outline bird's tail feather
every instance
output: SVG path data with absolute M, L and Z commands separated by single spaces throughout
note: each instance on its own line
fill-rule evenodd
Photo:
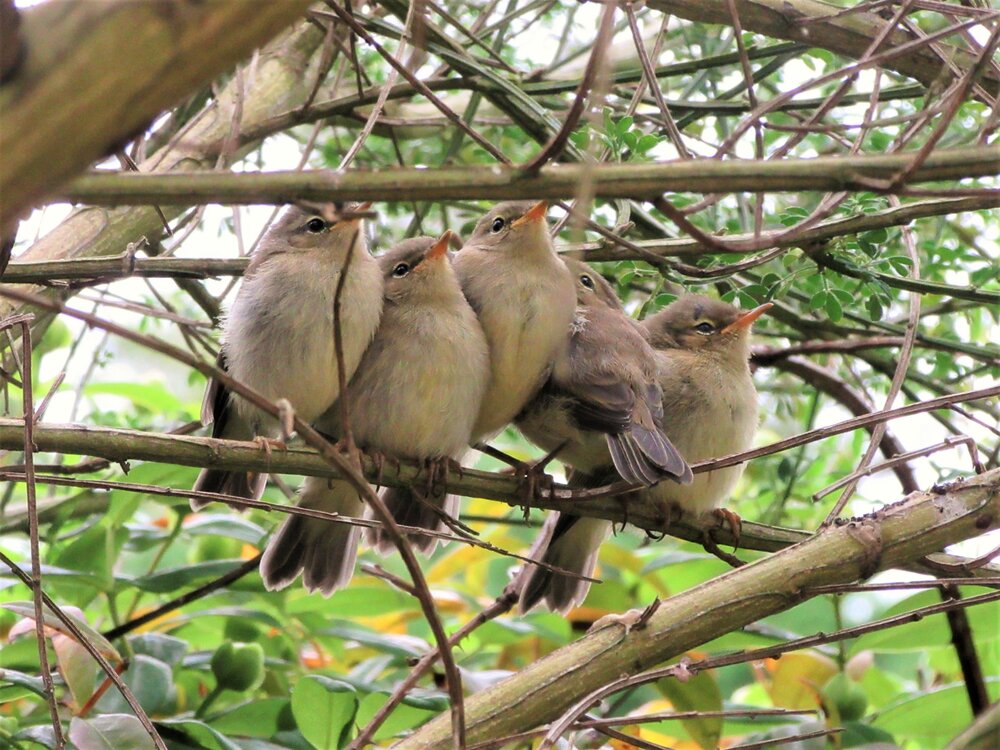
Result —
M 409 488 L 385 488 L 380 495 L 397 524 L 436 531 L 444 530 L 446 526 L 441 514 L 446 514 L 453 517 L 458 513 L 460 497 L 452 494 L 434 494 L 425 496 Z M 377 526 L 366 531 L 366 540 L 381 554 L 389 553 L 395 548 L 393 542 L 382 526 Z M 408 538 L 412 546 L 421 553 L 428 554 L 434 550 L 439 540 L 427 535 L 409 534 Z M 369 509 L 368 518 L 373 517 Z
M 610 453 L 616 469 L 623 478 L 633 484 L 654 484 L 666 477 L 683 484 L 691 483 L 693 476 L 690 467 L 666 436 L 658 429 L 650 430 L 637 423 L 633 423 L 628 432 L 607 435 L 607 441 Z
M 611 522 L 600 519 L 576 517 L 554 512 L 547 519 L 529 554 L 533 558 L 541 557 L 541 561 L 581 575 L 590 576 L 594 571 L 600 546 L 611 530 Z M 521 612 L 526 613 L 542 602 L 552 611 L 564 613 L 583 602 L 590 588 L 590 581 L 559 574 L 538 566 L 531 566 L 520 592 L 519 607 Z
M 348 583 L 353 575 L 361 527 L 290 514 L 269 542 L 262 558 L 260 569 L 265 586 L 269 591 L 288 587 L 301 572 L 305 588 L 311 592 L 319 590 L 325 597 Z M 306 478 L 300 493 L 299 507 L 326 511 L 357 518 L 364 512 L 364 504 L 355 489 L 346 481 Z
M 259 500 L 266 486 L 267 475 L 262 473 L 239 471 L 229 471 L 213 469 L 202 469 L 193 487 L 193 491 L 220 493 L 248 499 Z M 212 502 L 206 499 L 198 498 L 191 498 L 190 503 L 191 508 L 196 511 L 200 510 Z M 235 503 L 226 503 L 237 510 L 243 510 L 243 507 Z

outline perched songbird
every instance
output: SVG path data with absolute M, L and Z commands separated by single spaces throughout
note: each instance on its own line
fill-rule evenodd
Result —
M 509 202 L 498 204 L 478 222 L 471 236 L 456 257 L 455 266 L 465 295 L 477 314 L 489 344 L 492 376 L 473 433 L 473 440 L 487 439 L 509 424 L 543 385 L 556 359 L 568 344 L 566 334 L 574 313 L 574 282 L 567 267 L 554 251 L 546 221 L 547 202 L 527 202 Z
M 746 450 L 751 446 L 759 422 L 757 394 L 749 367 L 751 324 L 773 306 L 769 302 L 747 312 L 702 295 L 686 294 L 642 322 L 656 351 L 660 385 L 663 393 L 664 425 L 669 438 L 690 463 L 694 463 Z M 743 471 L 743 464 L 695 474 L 693 482 L 685 486 L 663 482 L 647 491 L 655 498 L 695 515 L 716 511 L 732 522 L 736 515 L 718 510 L 731 493 Z
M 571 483 L 577 487 L 601 485 L 617 474 L 635 485 L 652 485 L 665 478 L 686 484 L 692 481 L 691 469 L 665 435 L 655 354 L 636 323 L 626 315 L 612 286 L 585 263 L 565 260 L 576 280 L 577 307 L 568 335 L 569 346 L 557 360 L 548 384 L 519 417 L 517 424 L 526 437 L 573 468 Z M 545 532 L 552 537 L 535 545 L 544 562 L 587 576 L 593 572 L 599 548 L 613 526 L 606 520 L 558 514 L 547 522 Z M 550 609 L 564 612 L 584 600 L 590 582 L 557 574 L 545 568 L 534 567 L 521 590 L 520 608 L 525 612 L 544 599 Z
M 329 408 L 339 396 L 338 363 L 335 348 L 334 305 L 336 291 L 346 265 L 340 300 L 340 322 L 346 379 L 352 375 L 377 328 L 382 310 L 382 273 L 367 247 L 362 218 L 351 216 L 368 207 L 327 204 L 308 209 L 290 205 L 265 234 L 248 267 L 241 286 L 225 321 L 219 363 L 231 376 L 273 401 L 285 398 L 304 421 L 312 421 Z M 202 409 L 202 422 L 212 423 L 212 437 L 239 441 L 278 436 L 278 422 L 212 379 L 208 385 Z M 196 482 L 194 490 L 224 493 L 246 498 L 260 497 L 267 475 L 204 468 Z M 192 507 L 198 509 L 208 502 L 192 499 Z
M 403 241 L 377 260 L 384 276 L 384 311 L 379 328 L 346 390 L 353 434 L 360 447 L 403 458 L 429 460 L 461 456 L 468 445 L 490 374 L 488 345 L 476 315 L 465 299 L 447 253 L 450 231 L 439 239 L 423 237 Z M 351 579 L 356 555 L 359 527 L 290 515 L 269 543 L 261 563 L 261 574 L 268 589 L 284 588 L 302 571 L 305 588 L 328 595 Z M 387 489 L 382 496 L 398 523 L 436 530 L 442 526 L 441 513 L 454 514 L 455 507 L 440 507 L 446 496 L 409 489 Z M 346 481 L 306 478 L 298 505 L 358 517 L 365 507 L 357 493 Z M 318 428 L 334 434 L 340 431 L 339 409 L 334 407 L 316 423 Z M 424 551 L 434 548 L 435 539 L 415 534 L 410 541 Z M 373 536 L 377 547 L 390 544 L 380 529 Z

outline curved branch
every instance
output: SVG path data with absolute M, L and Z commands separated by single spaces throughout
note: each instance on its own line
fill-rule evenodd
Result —
M 625 675 L 636 674 L 745 625 L 798 604 L 814 595 L 809 589 L 819 585 L 851 582 L 888 568 L 903 566 L 950 543 L 959 542 L 1000 526 L 1000 469 L 929 492 L 915 494 L 878 512 L 832 528 L 790 548 L 696 586 L 665 601 L 641 628 L 630 629 L 617 622 L 607 625 L 529 665 L 515 675 L 472 696 L 466 701 L 468 738 L 474 742 L 502 737 L 553 720 L 590 692 Z M 448 747 L 448 717 L 438 717 L 395 746 L 399 750 L 429 750 Z

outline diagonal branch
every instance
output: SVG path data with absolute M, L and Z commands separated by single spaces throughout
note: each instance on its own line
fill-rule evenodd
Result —
M 794 607 L 811 596 L 810 587 L 858 580 L 885 568 L 902 566 L 940 548 L 1000 526 L 1000 469 L 926 493 L 917 493 L 874 514 L 832 528 L 804 542 L 671 597 L 649 619 L 645 628 L 629 630 L 617 622 L 590 632 L 587 636 L 550 654 L 511 677 L 476 694 L 467 701 L 468 738 L 473 742 L 504 736 L 555 719 L 589 693 L 626 675 L 636 674 L 763 617 Z M 397 750 L 430 750 L 449 746 L 447 717 L 438 717 L 398 744 Z

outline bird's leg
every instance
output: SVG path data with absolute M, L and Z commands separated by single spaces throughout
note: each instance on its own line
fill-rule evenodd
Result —
M 385 464 L 387 462 L 393 465 L 398 473 L 400 466 L 399 460 L 393 456 L 388 455 L 381 451 L 376 449 L 369 448 L 364 452 L 372 461 L 376 469 L 376 478 L 375 485 L 381 488 Z
M 442 456 L 426 460 L 429 471 L 428 481 L 429 479 L 428 494 L 435 494 L 439 485 L 442 484 L 446 485 L 450 474 L 453 470 L 460 478 L 462 475 L 462 468 L 460 463 L 452 457 L 448 456 Z
M 553 478 L 545 472 L 545 468 L 558 454 L 566 446 L 566 440 L 554 449 L 535 462 L 519 462 L 515 469 L 515 473 L 522 481 L 522 495 L 527 501 L 537 497 L 539 489 L 544 489 L 551 494 L 553 483 Z
M 666 500 L 661 500 L 660 503 L 663 513 L 661 517 L 661 531 L 644 530 L 647 538 L 653 541 L 660 541 L 666 536 L 671 526 L 683 517 L 683 511 L 680 505 L 674 501 Z
M 733 554 L 725 552 L 719 547 L 714 538 L 712 528 L 704 528 L 703 533 L 703 547 L 709 552 L 733 567 L 742 567 L 745 563 Z M 735 539 L 734 551 L 738 547 L 741 525 L 741 519 L 737 514 L 726 509 L 713 509 L 710 513 L 718 519 L 717 525 L 728 525 Z

